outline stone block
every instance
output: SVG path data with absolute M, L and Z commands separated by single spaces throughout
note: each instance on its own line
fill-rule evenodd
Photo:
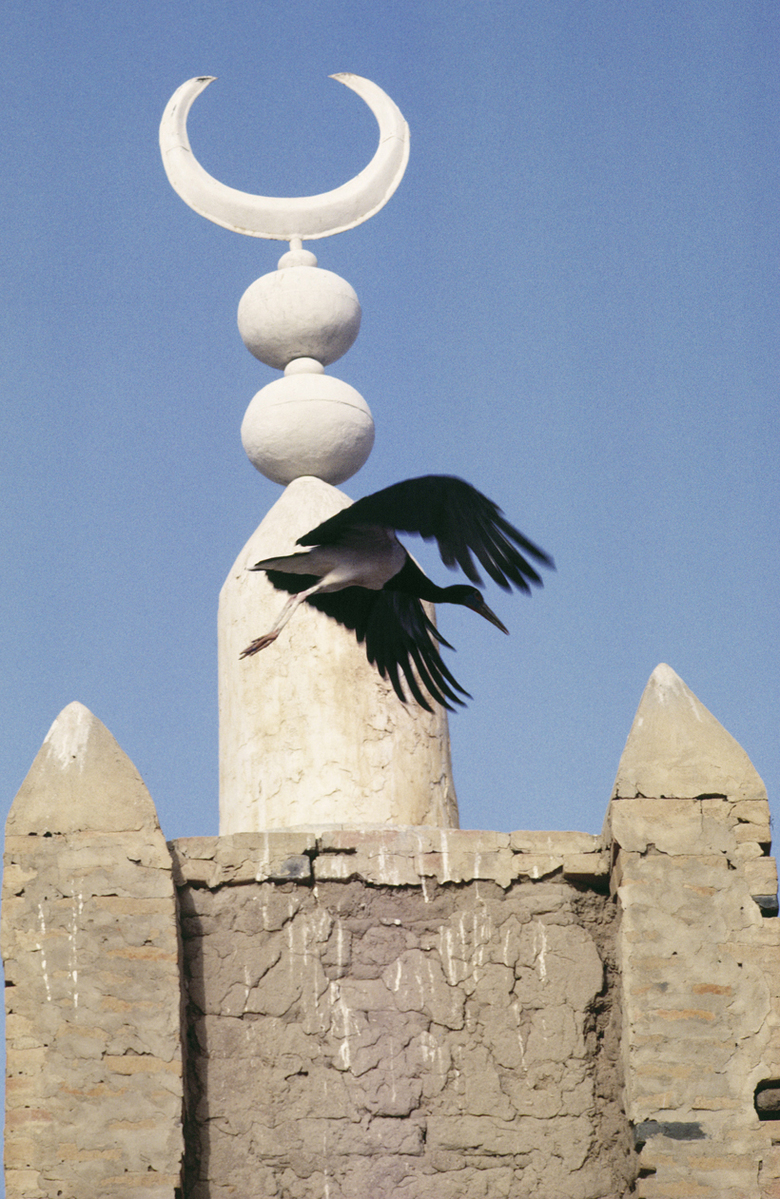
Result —
M 732 804 L 732 816 L 738 823 L 745 822 L 760 826 L 769 827 L 771 818 L 768 800 L 765 798 L 760 799 L 740 799 Z
M 509 887 L 512 881 L 516 877 L 515 866 L 517 859 L 508 848 L 492 849 L 457 848 L 441 854 L 440 868 L 437 872 L 437 880 L 442 883 L 452 882 L 457 883 L 469 882 L 476 879 L 490 880 L 505 888 Z
M 778 885 L 778 880 L 776 860 L 771 857 L 757 857 L 744 861 L 743 866 L 746 886 L 750 894 L 772 895 L 777 893 Z
M 514 852 L 546 855 L 557 857 L 567 854 L 599 854 L 603 847 L 603 837 L 572 831 L 562 831 L 544 832 L 532 830 L 533 831 L 515 831 L 509 834 L 510 846 Z
M 702 855 L 728 852 L 734 845 L 733 835 L 727 822 L 703 814 L 701 801 L 694 799 L 653 799 L 640 798 L 612 800 L 607 817 L 612 838 L 623 849 L 630 852 L 644 853 L 652 846 L 656 852 L 672 855 Z
M 609 873 L 608 862 L 602 853 L 565 853 L 563 859 L 563 871 L 564 877 L 594 884 L 606 879 Z
M 16 1168 L 9 1164 L 8 1156 L 6 1156 L 5 1174 L 6 1192 L 8 1196 L 23 1196 L 27 1199 L 47 1199 L 46 1193 L 41 1187 L 41 1176 L 38 1170 L 32 1169 L 22 1169 Z
M 411 827 L 389 827 L 380 826 L 372 828 L 345 828 L 323 829 L 316 835 L 319 852 L 362 852 L 370 856 L 380 856 L 384 854 L 403 855 L 413 858 L 417 855 L 430 852 L 441 852 L 442 836 L 463 835 L 457 831 L 441 830 L 429 826 Z
M 547 878 L 563 870 L 563 856 L 523 853 L 514 855 L 513 870 L 516 877 L 526 877 L 533 880 Z
M 757 859 L 763 856 L 763 851 L 760 845 L 753 840 L 749 840 L 735 845 L 729 855 L 730 859 L 734 862 L 745 862 Z
M 761 845 L 767 845 L 771 844 L 771 832 L 769 823 L 763 824 L 756 824 L 744 822 L 739 822 L 734 827 L 734 836 L 738 845 L 744 842 L 755 842 Z
M 314 876 L 316 880 L 346 881 L 351 878 L 358 878 L 375 885 L 394 886 L 418 886 L 420 882 L 420 875 L 415 861 L 407 856 L 387 853 L 374 855 L 358 852 L 326 852 L 321 854 L 314 860 Z

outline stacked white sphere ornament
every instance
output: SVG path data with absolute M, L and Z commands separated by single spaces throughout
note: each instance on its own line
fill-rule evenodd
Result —
M 372 82 L 353 75 L 335 75 L 368 103 L 379 123 L 379 147 L 368 166 L 344 186 L 318 196 L 282 199 L 253 196 L 222 185 L 196 162 L 187 138 L 186 119 L 191 104 L 212 79 L 204 76 L 182 85 L 169 102 L 159 131 L 163 160 L 172 186 L 192 208 L 228 230 L 291 243 L 274 270 L 249 286 L 239 304 L 238 327 L 247 349 L 263 363 L 285 373 L 255 394 L 243 419 L 241 439 L 253 466 L 286 489 L 240 553 L 220 593 L 218 624 L 220 741 L 220 831 L 222 835 L 303 825 L 430 825 L 457 828 L 458 814 L 451 768 L 446 711 L 401 704 L 388 681 L 381 678 L 353 634 L 305 603 L 283 638 L 259 658 L 240 659 L 247 644 L 272 625 L 285 598 L 253 564 L 265 557 L 294 552 L 297 538 L 352 502 L 334 486 L 358 472 L 372 449 L 375 428 L 367 403 L 354 388 L 324 371 L 350 349 L 360 328 L 361 308 L 353 288 L 336 274 L 318 267 L 316 258 L 301 242 L 350 229 L 377 212 L 392 195 L 404 172 L 409 152 L 409 128 L 392 100 Z
M 324 372 L 324 367 L 340 358 L 352 345 L 360 328 L 361 310 L 357 295 L 347 282 L 334 273 L 318 268 L 315 255 L 294 245 L 280 260 L 276 271 L 259 278 L 244 294 L 238 307 L 238 327 L 245 346 L 261 361 L 284 372 L 284 377 L 265 386 L 253 397 L 242 423 L 241 436 L 244 449 L 256 469 L 276 483 L 287 484 L 300 476 L 314 476 L 336 485 L 355 474 L 369 457 L 374 441 L 374 422 L 364 398 L 350 385 Z

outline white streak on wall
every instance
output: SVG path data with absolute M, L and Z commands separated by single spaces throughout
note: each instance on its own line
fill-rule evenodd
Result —
M 502 959 L 505 965 L 509 967 L 514 967 L 514 961 L 510 958 L 509 947 L 510 938 L 512 930 L 507 927 L 504 933 L 502 948 Z
M 349 1070 L 352 1063 L 352 1056 L 350 1038 L 359 1034 L 360 1030 L 358 1023 L 352 1011 L 342 998 L 340 989 L 337 983 L 331 983 L 330 992 L 333 1016 L 333 1023 L 335 1028 L 341 1027 L 340 1044 L 336 1059 L 342 1069 Z
M 422 838 L 419 833 L 414 833 L 414 837 L 417 843 L 417 851 L 414 856 L 414 862 L 417 873 L 419 875 L 422 892 L 425 903 L 429 903 L 430 897 L 428 890 L 428 879 L 425 872 L 424 853 Z
M 537 921 L 534 934 L 534 952 L 539 970 L 541 982 L 546 980 L 546 964 L 545 959 L 547 948 L 547 936 L 545 927 L 541 921 Z
M 345 952 L 345 937 L 343 924 L 341 918 L 337 915 L 336 936 L 336 951 L 337 967 L 340 971 L 346 968 L 348 964 L 348 958 Z
M 439 955 L 447 980 L 450 985 L 455 985 L 457 981 L 457 975 L 454 967 L 453 958 L 453 933 L 451 928 L 447 928 L 441 927 L 439 939 Z
M 51 1003 L 52 997 L 48 974 L 45 950 L 43 943 L 46 936 L 46 926 L 44 913 L 41 903 L 38 904 L 39 921 L 42 941 L 36 944 L 36 948 L 41 952 L 41 963 L 44 982 L 47 997 L 47 1001 Z
M 446 830 L 442 829 L 441 834 L 442 871 L 442 877 L 441 881 L 445 882 L 450 880 L 450 854 L 447 834 Z
M 258 882 L 264 881 L 267 877 L 271 858 L 270 849 L 270 840 L 267 830 L 263 835 L 263 853 L 258 862 L 255 877 Z
M 72 1001 L 72 1007 L 78 1008 L 79 995 L 78 988 L 78 933 L 81 923 L 83 908 L 83 895 L 80 890 L 77 894 L 74 890 L 72 897 L 69 938 L 69 962 L 71 979 Z
M 516 1014 L 518 1022 L 517 1036 L 520 1052 L 521 1065 L 523 1070 L 527 1072 L 527 1067 L 525 1057 L 525 1049 L 520 1029 L 520 1009 L 519 1002 L 517 1000 L 511 1005 Z

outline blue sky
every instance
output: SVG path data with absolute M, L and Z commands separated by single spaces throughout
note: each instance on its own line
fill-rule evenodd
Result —
M 277 374 L 248 355 L 235 328 L 235 309 L 246 286 L 273 268 L 285 245 L 236 236 L 195 215 L 172 191 L 161 168 L 156 131 L 167 100 L 180 83 L 200 73 L 219 76 L 191 112 L 189 134 L 199 162 L 226 184 L 269 195 L 304 195 L 333 188 L 359 171 L 375 151 L 376 123 L 362 101 L 326 76 L 348 70 L 375 80 L 398 104 L 412 128 L 410 167 L 394 199 L 366 225 L 309 247 L 358 291 L 364 314 L 357 344 L 329 370 L 361 391 L 374 413 L 378 440 L 367 466 L 343 488 L 354 497 L 423 472 L 460 474 L 496 500 L 512 521 L 554 555 L 559 569 L 531 599 L 485 591 L 512 634 L 509 640 L 468 612 L 442 611 L 442 632 L 459 648 L 452 666 L 474 701 L 449 722 L 463 826 L 599 830 L 623 745 L 648 675 L 665 660 L 746 749 L 776 802 L 780 789 L 778 674 L 778 114 L 780 22 L 774 0 L 636 0 L 515 0 L 492 3 L 158 0 L 127 5 L 8 0 L 2 90 L 2 424 L 3 644 L 0 770 L 6 811 L 56 713 L 77 698 L 106 724 L 146 779 L 167 837 L 217 833 L 216 607 L 219 589 L 237 553 L 280 492 L 245 459 L 238 432 L 248 401 Z

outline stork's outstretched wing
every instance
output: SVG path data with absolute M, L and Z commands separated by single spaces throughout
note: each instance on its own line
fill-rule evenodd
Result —
M 553 567 L 553 560 L 508 522 L 497 505 L 465 481 L 451 476 L 430 475 L 397 483 L 359 500 L 299 538 L 300 545 L 322 545 L 337 543 L 347 530 L 360 525 L 373 525 L 418 534 L 425 539 L 436 539 L 443 562 L 453 570 L 457 564 L 473 583 L 482 582 L 472 557 L 473 553 L 491 578 L 502 588 L 530 591 L 530 583 L 542 586 L 541 577 L 524 554 L 549 567 Z
M 335 592 L 312 595 L 306 602 L 355 633 L 358 643 L 365 642 L 367 658 L 376 667 L 383 678 L 388 678 L 401 702 L 407 702 L 404 682 L 418 704 L 428 711 L 433 711 L 423 691 L 452 712 L 454 704 L 463 704 L 471 696 L 458 684 L 441 657 L 437 642 L 451 647 L 428 618 L 419 599 L 401 592 L 368 590 L 360 587 L 351 587 Z M 274 587 L 293 594 L 316 583 L 316 576 L 305 576 L 270 570 L 265 573 Z

